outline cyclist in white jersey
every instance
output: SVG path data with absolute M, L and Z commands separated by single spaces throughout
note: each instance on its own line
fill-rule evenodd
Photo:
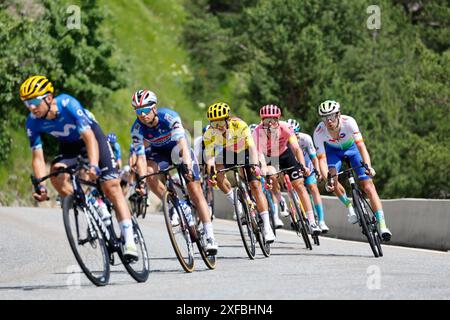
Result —
M 324 217 L 324 213 L 322 201 L 319 190 L 317 186 L 317 180 L 322 181 L 322 177 L 320 173 L 319 162 L 317 156 L 315 147 L 311 136 L 305 133 L 300 132 L 301 128 L 300 124 L 296 120 L 292 119 L 288 119 L 287 122 L 291 127 L 294 131 L 298 139 L 300 147 L 303 151 L 304 156 L 306 165 L 310 170 L 311 174 L 305 178 L 305 185 L 309 190 L 312 196 L 314 204 L 317 214 L 319 222 L 319 227 L 322 231 L 322 233 L 327 233 L 329 230 L 328 226 L 325 223 Z
M 319 105 L 319 114 L 322 118 L 322 122 L 317 127 L 314 133 L 314 140 L 317 150 L 322 176 L 327 177 L 328 170 L 332 176 L 340 170 L 344 156 L 347 156 L 350 160 L 351 164 L 354 168 L 363 189 L 368 196 L 376 217 L 381 234 L 384 241 L 389 241 L 392 235 L 386 225 L 381 202 L 371 177 L 375 176 L 376 172 L 372 167 L 370 157 L 356 122 L 351 116 L 341 115 L 339 102 L 328 100 Z M 357 218 L 349 200 L 346 195 L 343 186 L 339 184 L 337 175 L 333 180 L 328 182 L 326 187 L 329 192 L 334 192 L 339 198 L 349 209 L 349 223 L 357 223 Z M 361 166 L 362 160 L 368 165 L 368 170 Z

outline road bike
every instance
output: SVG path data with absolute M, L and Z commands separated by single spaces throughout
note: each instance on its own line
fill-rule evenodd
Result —
M 372 251 L 375 257 L 383 257 L 383 252 L 381 246 L 382 239 L 378 229 L 375 215 L 363 191 L 359 188 L 357 183 L 356 183 L 353 171 L 358 168 L 352 168 L 348 156 L 343 159 L 347 163 L 348 169 L 342 171 L 334 175 L 328 174 L 329 178 L 328 179 L 329 183 L 336 175 L 345 175 L 351 187 L 353 206 L 358 219 L 358 223 L 362 229 L 362 233 L 366 236 Z M 361 161 L 361 167 L 368 169 L 368 165 Z
M 298 167 L 292 166 L 293 167 L 286 168 L 279 171 L 275 174 L 283 174 L 284 182 L 285 187 L 287 191 L 289 202 L 288 206 L 289 216 L 291 220 L 291 226 L 294 231 L 296 231 L 297 235 L 302 237 L 307 249 L 312 250 L 312 246 L 308 234 L 310 233 L 309 222 L 306 216 L 306 213 L 297 193 L 293 187 L 289 175 L 287 172 Z
M 256 241 L 258 242 L 264 256 L 269 257 L 270 255 L 270 243 L 266 242 L 263 232 L 264 228 L 262 219 L 258 213 L 256 208 L 256 204 L 250 192 L 248 178 L 246 170 L 242 170 L 244 177 L 242 178 L 239 172 L 242 169 L 254 167 L 254 165 L 245 164 L 243 165 L 237 165 L 216 171 L 219 173 L 233 172 L 234 178 L 236 185 L 233 190 L 234 198 L 234 207 L 237 217 L 236 219 L 245 250 L 250 259 L 254 259 L 256 255 Z
M 82 179 L 79 175 L 80 171 L 89 170 L 86 161 L 78 157 L 78 163 L 66 168 L 60 168 L 54 172 L 41 178 L 30 177 L 37 193 L 40 183 L 51 177 L 61 174 L 69 174 L 74 193 L 65 197 L 62 201 L 63 218 L 66 234 L 73 253 L 79 265 L 89 280 L 97 286 L 104 286 L 109 282 L 110 274 L 110 265 L 114 265 L 114 254 L 116 252 L 129 274 L 138 282 L 145 282 L 149 275 L 149 258 L 145 241 L 136 219 L 132 216 L 133 237 L 138 250 L 138 260 L 125 259 L 123 252 L 124 240 L 116 235 L 113 220 L 106 222 L 102 220 L 100 213 L 89 200 L 95 195 L 103 200 L 108 206 L 108 210 L 111 214 L 114 209 L 101 190 L 98 180 L 93 182 Z M 97 190 L 95 193 L 91 192 L 86 194 L 83 187 Z
M 216 265 L 216 255 L 206 252 L 205 247 L 207 242 L 206 235 L 203 224 L 199 222 L 197 210 L 195 206 L 191 201 L 186 189 L 184 178 L 182 173 L 187 171 L 185 164 L 175 164 L 158 172 L 146 175 L 138 178 L 138 183 L 142 180 L 155 175 L 162 175 L 165 179 L 165 185 L 167 190 L 164 194 L 162 201 L 163 210 L 166 226 L 170 240 L 178 260 L 182 267 L 187 272 L 193 272 L 195 268 L 194 261 L 194 242 L 196 245 L 204 262 L 209 269 L 215 269 Z M 175 177 L 169 173 L 174 170 L 176 170 Z M 175 221 L 179 222 L 177 224 L 173 223 Z

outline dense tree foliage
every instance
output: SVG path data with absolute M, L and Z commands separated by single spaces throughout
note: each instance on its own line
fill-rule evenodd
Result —
M 383 197 L 450 197 L 450 176 L 448 172 L 450 161 L 450 69 L 449 32 L 450 10 L 448 1 L 379 1 L 381 28 L 372 30 L 366 25 L 372 13 L 366 9 L 372 3 L 352 0 L 308 1 L 286 0 L 238 1 L 191 0 L 188 7 L 192 17 L 184 36 L 184 41 L 197 68 L 194 93 L 206 96 L 212 87 L 219 85 L 231 74 L 238 74 L 246 90 L 236 90 L 245 105 L 254 110 L 265 103 L 276 103 L 282 107 L 286 116 L 293 115 L 300 120 L 305 131 L 311 134 L 319 121 L 316 110 L 319 103 L 327 98 L 341 101 L 343 113 L 353 116 L 359 123 L 378 173 L 376 181 Z
M 0 4 L 0 150 L 0 162 L 6 159 L 9 154 L 11 138 L 6 128 L 20 126 L 24 123 L 27 110 L 19 100 L 18 91 L 21 83 L 28 77 L 35 74 L 45 75 L 53 81 L 57 92 L 68 92 L 74 95 L 87 107 L 91 107 L 93 101 L 99 101 L 114 89 L 125 86 L 124 65 L 111 60 L 114 47 L 113 41 L 104 38 L 100 31 L 100 25 L 104 17 L 104 13 L 96 4 L 95 0 L 81 0 L 80 11 L 82 15 L 79 28 L 68 28 L 68 21 L 74 13 L 69 8 L 65 1 L 43 0 L 26 2 L 9 0 Z M 47 147 L 56 146 L 47 142 Z

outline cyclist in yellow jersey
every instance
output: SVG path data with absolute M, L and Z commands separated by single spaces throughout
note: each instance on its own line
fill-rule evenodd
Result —
M 230 107 L 225 103 L 220 102 L 213 104 L 208 108 L 207 115 L 210 125 L 204 134 L 203 139 L 205 146 L 205 152 L 208 174 L 212 177 L 217 170 L 234 166 L 238 164 L 249 164 L 258 165 L 258 154 L 249 128 L 244 121 L 236 117 L 230 117 Z M 275 236 L 271 228 L 268 212 L 268 206 L 267 201 L 262 191 L 261 182 L 256 178 L 257 167 L 245 168 L 248 178 L 251 192 L 256 201 L 257 209 L 264 223 L 264 235 L 266 242 L 270 243 L 275 240 Z M 230 202 L 234 205 L 234 199 L 231 184 L 223 173 L 217 173 L 217 182 L 211 181 L 213 184 L 217 183 L 218 187 L 224 192 Z M 238 219 L 243 212 L 237 212 Z

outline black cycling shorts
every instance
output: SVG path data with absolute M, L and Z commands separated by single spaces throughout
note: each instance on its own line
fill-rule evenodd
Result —
M 266 161 L 267 165 L 277 166 L 278 165 L 281 170 L 292 167 L 295 167 L 292 169 L 287 171 L 291 181 L 297 180 L 303 178 L 303 175 L 301 174 L 300 165 L 297 160 L 294 154 L 290 148 L 286 148 L 288 149 L 278 157 L 269 157 L 265 156 Z
M 115 179 L 118 179 L 119 175 L 116 162 L 113 151 L 100 127 L 97 123 L 92 123 L 91 128 L 97 140 L 99 148 L 99 166 L 101 173 L 99 180 L 102 182 Z M 70 143 L 64 142 L 60 142 L 59 147 L 59 154 L 53 159 L 52 164 L 62 163 L 68 166 L 76 164 L 78 156 L 80 155 L 87 160 L 87 152 L 85 144 L 83 140 Z
M 215 158 L 215 164 L 223 164 L 225 168 L 229 168 L 237 165 L 250 164 L 249 154 L 249 150 L 247 149 L 238 153 L 227 151 L 223 152 L 223 151 L 218 154 Z M 248 182 L 259 180 L 252 172 L 251 168 L 247 167 L 245 170 L 247 176 Z

